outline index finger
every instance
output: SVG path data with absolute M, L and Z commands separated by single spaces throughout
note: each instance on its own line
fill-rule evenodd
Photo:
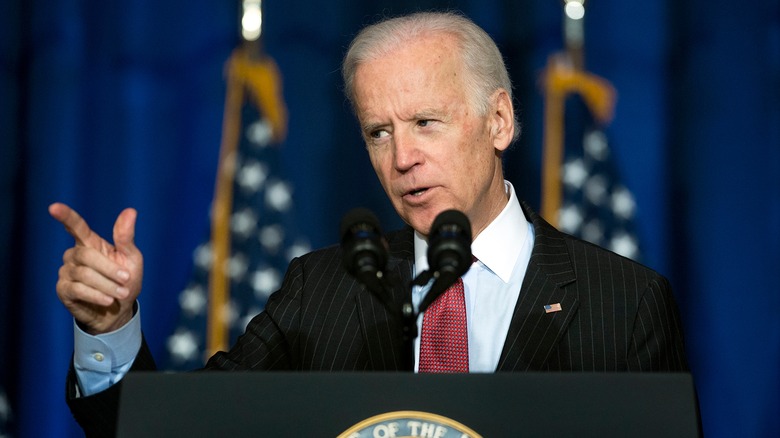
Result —
M 75 240 L 78 245 L 87 246 L 87 241 L 93 233 L 84 219 L 74 210 L 65 204 L 57 202 L 50 205 L 48 209 L 51 216 L 62 224 L 66 230 Z

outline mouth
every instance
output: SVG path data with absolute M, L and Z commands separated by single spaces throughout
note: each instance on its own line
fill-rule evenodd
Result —
M 434 191 L 432 187 L 416 187 L 409 190 L 404 193 L 401 198 L 403 202 L 410 206 L 420 206 L 425 204 L 431 200 L 431 197 Z
M 421 196 L 428 191 L 429 188 L 425 187 L 423 188 L 416 188 L 409 191 L 404 195 L 406 196 L 417 197 Z

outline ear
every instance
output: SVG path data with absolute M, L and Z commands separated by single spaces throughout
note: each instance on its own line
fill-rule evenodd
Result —
M 515 123 L 513 106 L 508 92 L 504 89 L 500 89 L 495 92 L 491 98 L 492 106 L 488 122 L 491 139 L 496 150 L 503 151 L 510 145 L 514 137 Z

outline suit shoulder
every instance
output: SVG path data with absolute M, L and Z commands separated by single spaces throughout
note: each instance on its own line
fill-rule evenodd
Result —
M 385 238 L 390 254 L 398 256 L 414 251 L 413 236 L 413 230 L 409 226 L 404 228 L 386 233 Z M 299 263 L 305 265 L 322 261 L 323 259 L 330 260 L 341 260 L 342 256 L 342 249 L 339 243 L 319 248 L 294 258 L 291 263 Z
M 342 251 L 340 245 L 333 244 L 325 247 L 318 248 L 297 257 L 293 258 L 293 262 L 297 262 L 305 264 L 315 261 L 325 259 L 341 258 L 341 253 Z
M 556 270 L 565 273 L 566 268 L 570 267 L 579 273 L 590 272 L 612 273 L 614 271 L 621 271 L 631 275 L 637 275 L 646 277 L 663 278 L 659 273 L 644 265 L 607 249 L 556 229 L 533 210 L 527 203 L 521 202 L 524 213 L 533 226 L 535 235 L 534 250 L 531 258 L 536 258 L 539 264 L 549 266 L 556 266 Z M 569 266 L 570 262 L 574 266 Z
M 663 275 L 651 268 L 639 262 L 614 252 L 608 249 L 579 238 L 560 232 L 573 260 L 575 271 L 582 272 L 586 269 L 613 276 L 617 275 L 652 281 L 668 282 Z

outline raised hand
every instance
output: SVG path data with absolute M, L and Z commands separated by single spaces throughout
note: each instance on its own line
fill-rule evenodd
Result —
M 91 334 L 106 333 L 120 328 L 132 318 L 134 303 L 141 290 L 143 271 L 143 256 L 134 243 L 135 224 L 138 213 L 133 209 L 129 208 L 122 211 L 115 222 L 113 230 L 113 245 L 92 231 L 84 219 L 74 210 L 62 203 L 55 203 L 49 206 L 49 214 L 64 225 L 66 230 L 75 240 L 75 245 L 64 253 L 62 266 L 59 271 L 59 277 L 56 287 L 58 297 L 84 330 Z

